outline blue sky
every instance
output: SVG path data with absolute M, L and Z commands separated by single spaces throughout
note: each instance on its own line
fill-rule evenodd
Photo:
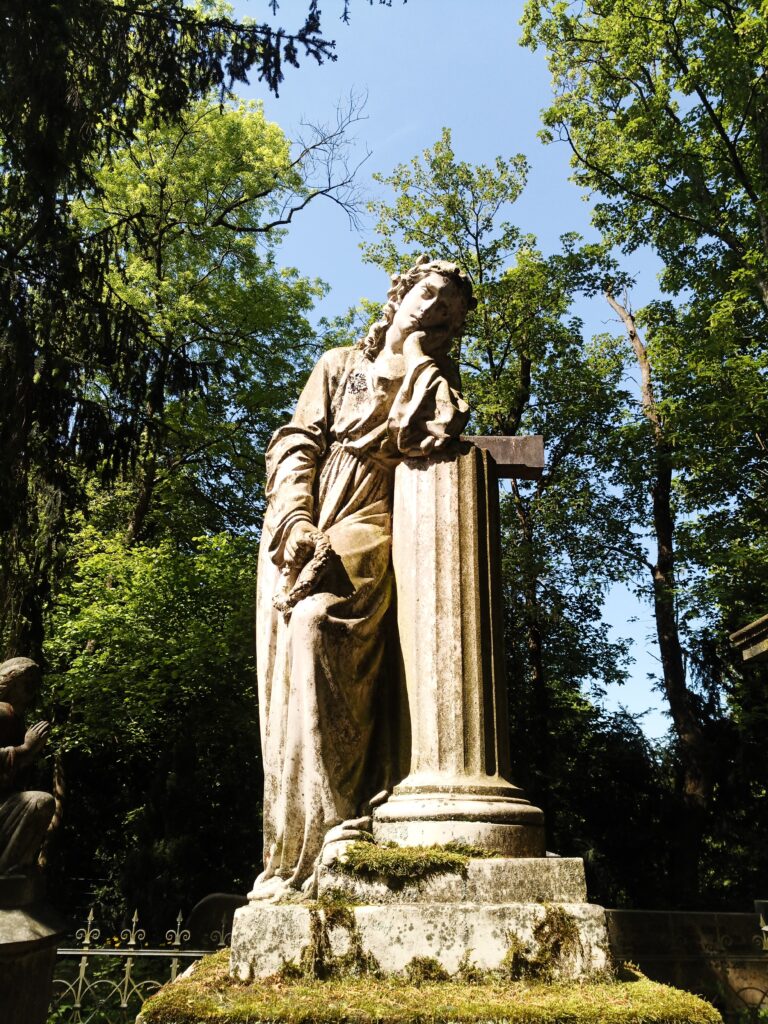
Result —
M 544 145 L 538 138 L 540 110 L 550 101 L 550 78 L 543 53 L 524 50 L 518 44 L 523 0 L 393 0 L 391 7 L 352 0 L 350 25 L 340 22 L 341 0 L 325 0 L 322 6 L 324 36 L 336 39 L 338 60 L 320 67 L 306 59 L 299 70 L 288 68 L 277 99 L 259 83 L 238 90 L 243 97 L 262 99 L 266 115 L 294 137 L 303 122 L 333 122 L 336 108 L 353 92 L 368 93 L 364 120 L 355 127 L 360 156 L 372 152 L 358 174 L 360 185 L 372 199 L 383 191 L 370 177 L 376 171 L 385 173 L 435 143 L 445 125 L 451 128 L 456 157 L 474 163 L 491 163 L 495 157 L 524 153 L 531 166 L 528 186 L 509 217 L 524 231 L 534 233 L 543 252 L 555 251 L 560 234 L 572 230 L 592 238 L 589 203 L 569 180 L 569 154 L 564 144 Z M 331 202 L 321 200 L 298 216 L 282 248 L 282 261 L 329 283 L 331 291 L 317 311 L 328 316 L 340 313 L 363 298 L 382 299 L 388 282 L 382 271 L 362 263 L 359 244 L 373 237 L 371 218 L 364 216 L 359 230 L 352 229 L 342 211 Z M 648 735 L 658 737 L 669 727 L 647 675 L 659 671 L 651 610 L 617 587 L 606 602 L 606 617 L 618 635 L 632 637 L 635 663 L 629 684 L 611 689 L 605 703 L 613 709 L 621 703 L 634 712 L 648 711 L 642 722 Z M 265 0 L 237 0 L 235 13 L 277 22 L 289 30 L 301 24 L 307 0 L 282 0 L 276 19 L 271 19 Z M 638 279 L 632 297 L 635 308 L 656 293 L 656 265 L 650 253 L 628 256 L 624 267 Z M 618 328 L 602 300 L 584 301 L 575 310 L 585 322 L 587 334 Z

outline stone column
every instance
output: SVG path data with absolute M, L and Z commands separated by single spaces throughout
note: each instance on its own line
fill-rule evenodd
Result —
M 396 581 L 398 625 L 411 728 L 410 772 L 374 816 L 374 834 L 377 840 L 415 846 L 463 840 L 514 857 L 544 856 L 544 814 L 527 800 L 522 791 L 508 780 L 509 766 L 507 701 L 501 629 L 498 482 L 495 463 L 488 452 L 464 443 L 456 453 L 428 460 L 414 459 L 402 463 L 396 471 L 393 519 L 393 562 Z

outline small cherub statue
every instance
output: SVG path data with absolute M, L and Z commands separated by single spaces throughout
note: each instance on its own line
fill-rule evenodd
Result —
M 19 791 L 15 786 L 18 773 L 39 755 L 44 746 L 50 730 L 49 722 L 41 721 L 26 729 L 23 716 L 40 687 L 41 675 L 38 665 L 28 658 L 17 657 L 0 664 L 0 875 L 29 874 L 33 869 L 55 807 L 53 796 L 48 793 L 36 791 Z

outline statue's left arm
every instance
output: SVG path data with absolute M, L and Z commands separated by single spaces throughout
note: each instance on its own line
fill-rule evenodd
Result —
M 406 364 L 406 372 L 401 386 L 390 410 L 389 432 L 400 453 L 407 456 L 421 456 L 442 448 L 461 434 L 469 418 L 469 408 L 462 395 L 459 373 L 453 361 L 443 353 L 431 353 L 423 348 L 418 337 L 415 337 Z

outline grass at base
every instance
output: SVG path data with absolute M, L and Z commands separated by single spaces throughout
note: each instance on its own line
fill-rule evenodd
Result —
M 493 981 L 475 985 L 459 981 L 427 983 L 416 986 L 394 977 L 379 979 L 368 977 L 329 981 L 267 979 L 251 984 L 238 983 L 228 976 L 229 950 L 224 950 L 201 961 L 192 975 L 166 987 L 146 1002 L 138 1021 L 142 1024 L 273 1024 L 320 1024 L 342 1021 L 352 1024 L 432 1024 L 455 1021 L 524 1024 L 721 1024 L 721 1016 L 710 1004 L 686 992 L 655 983 L 638 974 L 633 981 L 547 984 Z

